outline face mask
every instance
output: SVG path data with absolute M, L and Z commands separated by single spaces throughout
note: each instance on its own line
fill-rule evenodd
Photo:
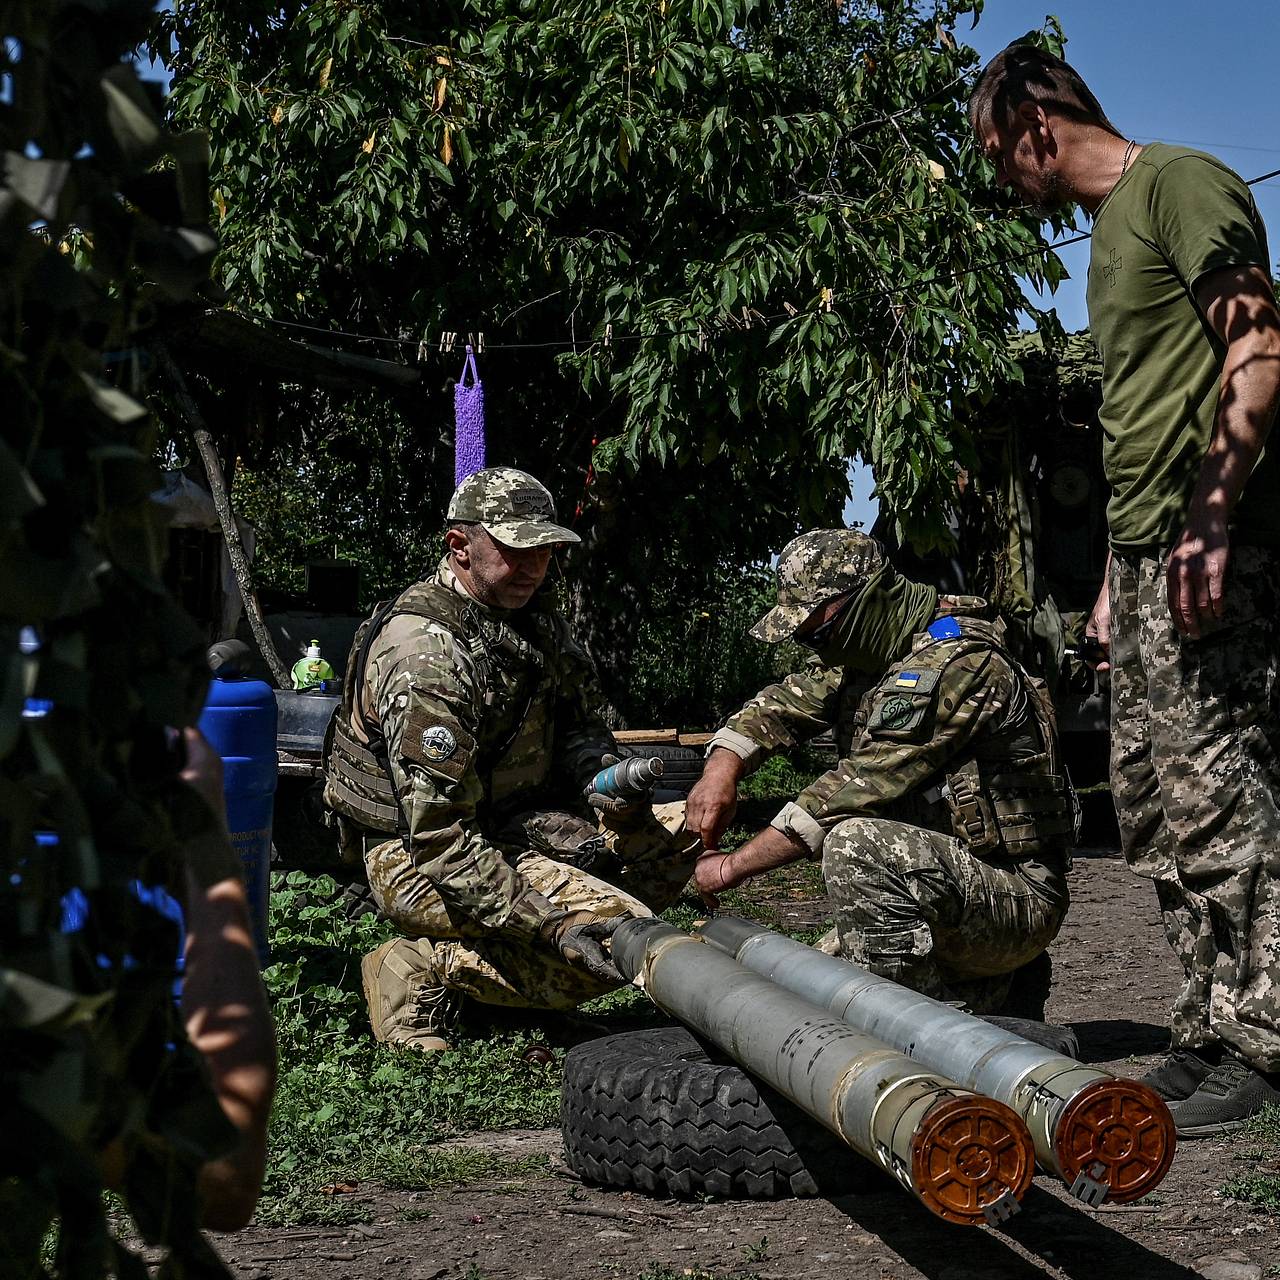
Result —
M 868 579 L 861 591 L 835 616 L 809 636 L 824 666 L 849 668 L 868 675 L 879 675 L 908 651 L 912 636 L 926 626 L 936 610 L 937 594 L 935 588 L 903 578 L 891 565 L 886 564 Z

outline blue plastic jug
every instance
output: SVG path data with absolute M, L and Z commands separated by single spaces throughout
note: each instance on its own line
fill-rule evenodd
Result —
M 242 858 L 256 945 L 261 963 L 265 966 L 268 956 L 267 928 L 273 805 L 277 774 L 276 730 L 277 710 L 273 688 L 263 681 L 232 675 L 214 676 L 198 727 L 223 759 L 224 789 L 231 842 Z

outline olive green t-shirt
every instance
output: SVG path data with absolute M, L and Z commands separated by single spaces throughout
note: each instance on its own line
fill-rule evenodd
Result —
M 1225 349 L 1195 304 L 1194 288 L 1204 274 L 1226 266 L 1269 265 L 1265 228 L 1249 190 L 1237 175 L 1209 155 L 1157 142 L 1144 147 L 1101 205 L 1095 218 L 1087 290 L 1090 327 L 1102 357 L 1104 466 L 1112 491 L 1107 515 L 1112 546 L 1120 550 L 1170 546 L 1180 534 L 1214 424 Z M 1246 485 L 1231 525 L 1243 541 L 1280 544 L 1280 450 L 1267 450 Z

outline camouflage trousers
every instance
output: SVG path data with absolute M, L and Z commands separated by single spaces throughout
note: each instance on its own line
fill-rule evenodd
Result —
M 1136 873 L 1154 881 L 1167 936 L 1183 968 L 1184 982 L 1170 1016 L 1175 1048 L 1225 1043 L 1262 1071 L 1280 1070 L 1280 695 L 1277 672 L 1280 661 L 1280 554 L 1242 545 L 1231 550 L 1223 625 L 1196 642 L 1177 634 L 1167 604 L 1164 557 L 1114 555 L 1111 576 L 1111 781 L 1126 860 Z
M 824 843 L 823 874 L 833 909 L 840 954 L 872 971 L 940 1000 L 961 1000 L 977 1014 L 999 1011 L 1009 990 L 1014 972 L 1039 957 L 1056 935 L 1068 908 L 1069 894 L 1061 861 L 986 861 L 974 855 L 957 837 L 887 819 L 854 817 L 831 830 Z
M 431 947 L 430 964 L 445 988 L 489 1005 L 566 1010 L 615 988 L 563 959 L 553 946 L 526 937 L 495 935 L 463 940 L 429 879 L 416 867 L 398 839 L 375 846 L 365 855 L 371 890 L 379 908 L 407 937 L 424 940 L 418 948 Z M 541 852 L 531 851 L 510 855 L 514 866 L 538 892 L 566 911 L 591 911 L 607 917 L 625 913 L 646 917 L 671 905 L 686 885 L 702 845 L 684 826 L 684 802 L 653 806 L 651 811 L 614 829 L 602 822 L 601 833 L 620 870 L 613 883 Z

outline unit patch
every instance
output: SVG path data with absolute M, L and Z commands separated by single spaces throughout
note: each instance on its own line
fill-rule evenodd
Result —
M 432 772 L 454 781 L 460 779 L 468 768 L 475 745 L 474 740 L 458 722 L 433 713 L 421 706 L 415 706 L 407 715 L 399 753 L 403 758 L 425 767 Z
M 457 750 L 457 739 L 451 730 L 443 725 L 435 725 L 423 731 L 421 737 L 423 755 L 434 763 L 449 759 Z
M 916 707 L 912 700 L 902 697 L 886 699 L 881 705 L 876 723 L 877 727 L 888 729 L 900 729 L 906 727 L 916 715 Z
M 890 670 L 874 694 L 867 724 L 871 736 L 908 740 L 914 740 L 932 729 L 936 690 L 940 676 L 939 670 Z

